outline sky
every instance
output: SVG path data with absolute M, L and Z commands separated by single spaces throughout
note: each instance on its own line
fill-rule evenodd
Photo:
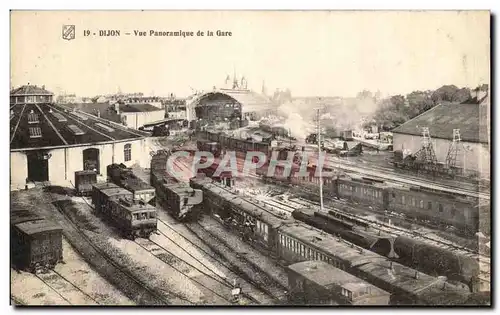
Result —
M 179 96 L 188 96 L 192 89 L 205 90 L 222 85 L 227 75 L 245 75 L 250 89 L 261 92 L 263 81 L 271 94 L 276 88 L 289 88 L 294 96 L 354 96 L 361 90 L 381 91 L 383 95 L 405 94 L 415 90 L 435 89 L 446 84 L 472 88 L 490 81 L 490 17 L 487 11 L 451 11 L 435 12 L 305 11 L 143 11 L 12 11 L 11 16 L 11 88 L 26 84 L 45 85 L 47 89 L 57 94 L 64 92 L 85 96 L 115 93 L 120 89 L 124 93 L 140 92 L 162 96 L 174 93 Z M 133 37 L 134 31 L 153 31 L 214 31 L 214 37 Z M 62 40 L 62 28 L 64 24 L 75 25 L 76 35 L 74 40 Z M 121 37 L 98 37 L 98 30 L 120 30 Z M 232 32 L 232 36 L 215 36 L 217 30 Z M 82 36 L 85 29 L 97 36 Z

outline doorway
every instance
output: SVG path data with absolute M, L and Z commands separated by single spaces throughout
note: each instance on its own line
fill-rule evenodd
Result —
M 95 170 L 99 175 L 100 173 L 99 152 L 99 149 L 91 148 L 83 150 L 83 160 L 84 170 Z
M 49 156 L 40 151 L 38 152 L 31 152 L 27 154 L 28 172 L 28 180 L 34 182 L 44 182 L 49 180 L 48 164 L 48 160 Z

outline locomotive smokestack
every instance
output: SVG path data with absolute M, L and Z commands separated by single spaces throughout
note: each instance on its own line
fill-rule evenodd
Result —
M 415 277 L 415 279 L 419 279 L 419 272 L 417 271 L 415 271 L 414 279 Z

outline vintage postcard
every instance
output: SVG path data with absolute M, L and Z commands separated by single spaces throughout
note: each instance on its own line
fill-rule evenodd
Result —
M 187 306 L 197 305 L 350 306 L 491 306 L 490 222 L 491 153 L 490 118 L 490 11 L 15 11 L 11 12 L 10 133 L 10 297 L 12 305 Z

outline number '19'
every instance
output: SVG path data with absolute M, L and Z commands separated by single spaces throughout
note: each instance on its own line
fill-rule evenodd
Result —
M 90 30 L 84 30 L 84 36 L 90 36 Z

